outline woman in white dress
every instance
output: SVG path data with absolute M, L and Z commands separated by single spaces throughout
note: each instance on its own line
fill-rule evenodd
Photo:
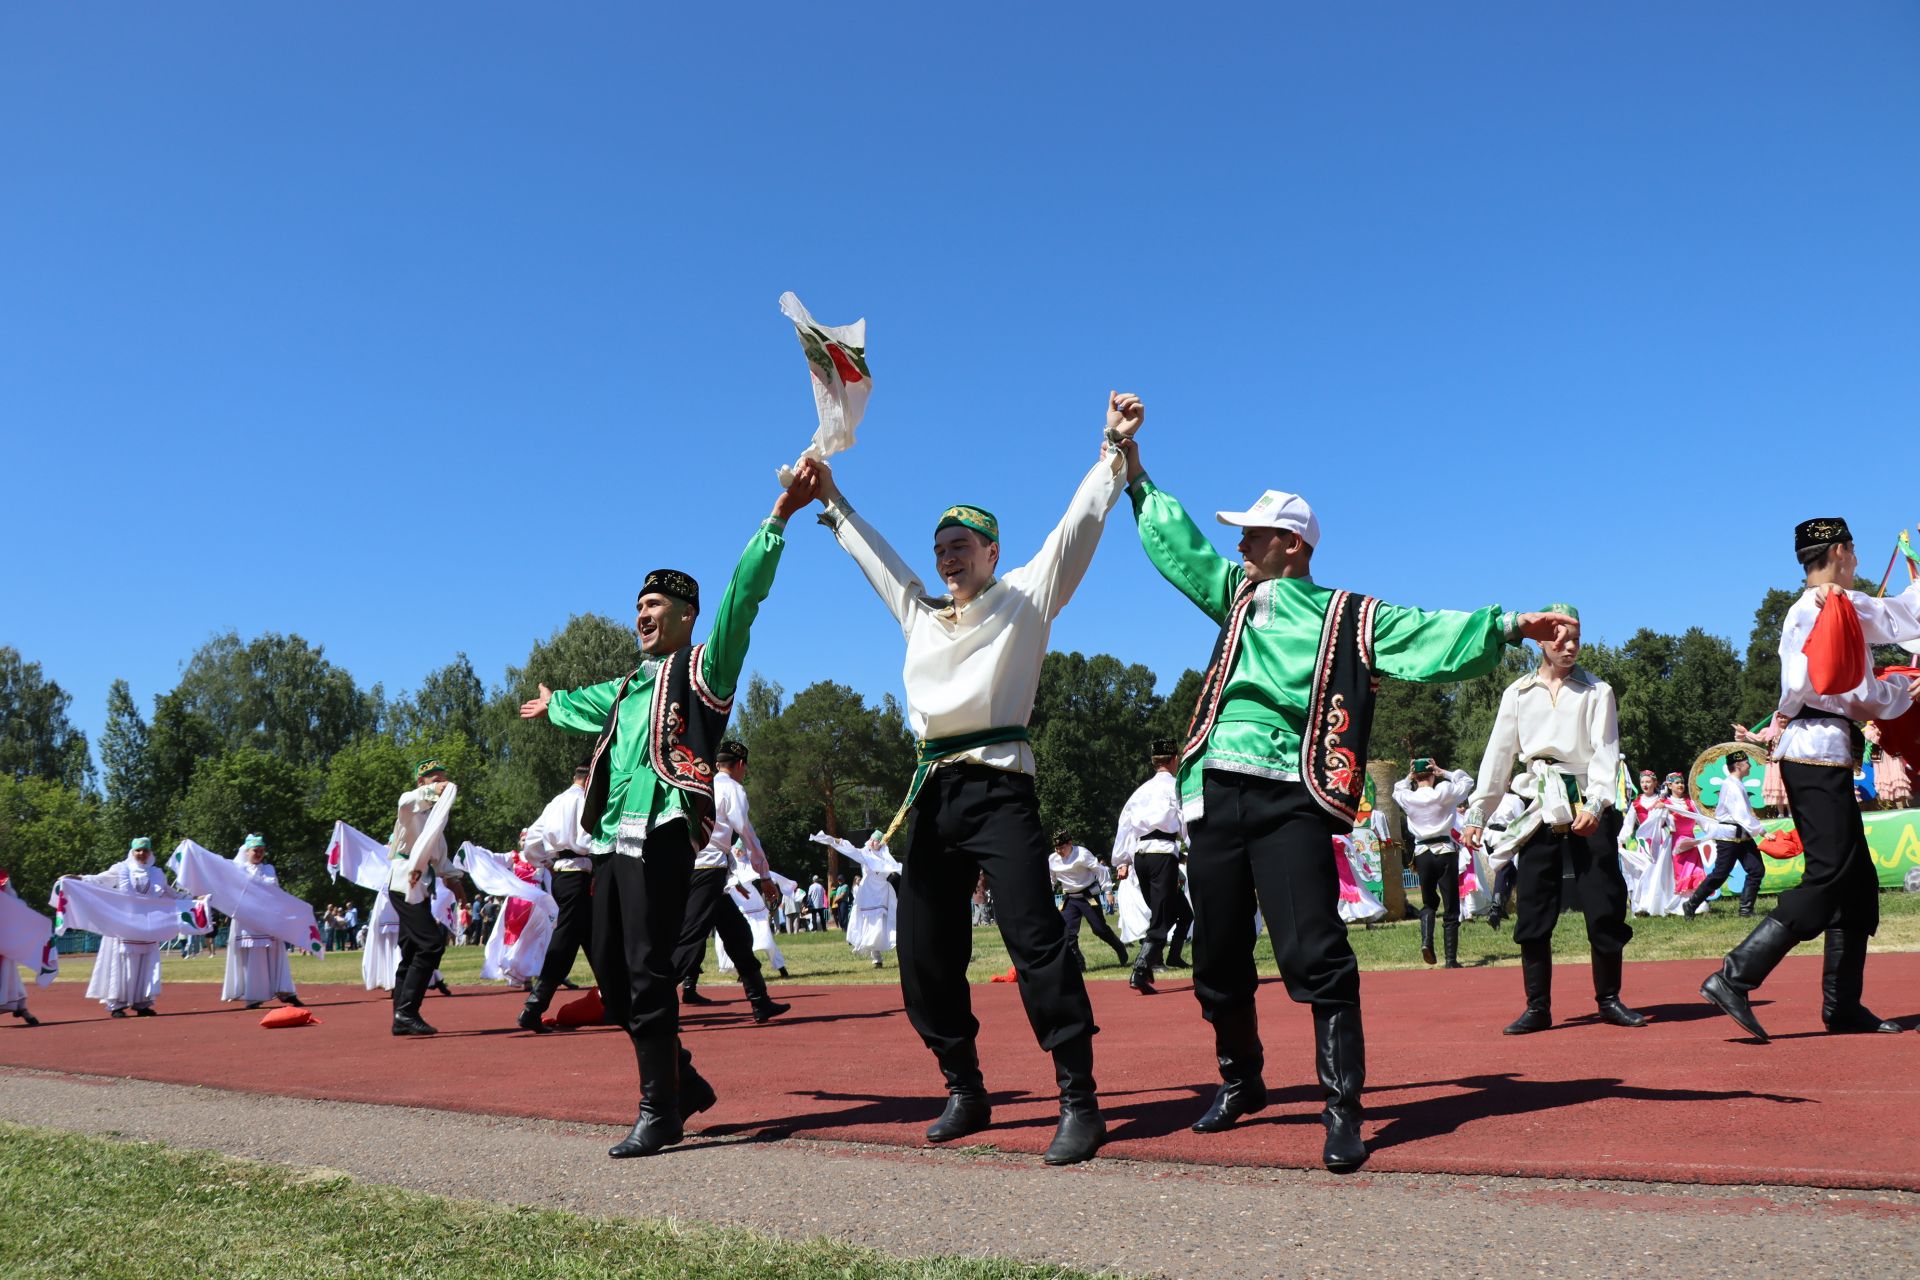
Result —
M 104 937 L 85 996 L 103 1002 L 112 1017 L 155 1016 L 154 1003 L 162 988 L 160 943 Z M 142 896 L 187 898 L 169 883 L 164 871 L 155 863 L 150 838 L 140 836 L 131 841 L 126 859 L 101 873 L 82 878 L 87 881 Z
M 273 997 L 288 1005 L 303 1008 L 293 981 L 286 942 L 275 936 L 243 929 L 236 922 L 231 929 L 221 1000 L 244 1002 L 247 1009 L 257 1008 Z M 249 834 L 234 859 L 252 879 L 266 886 L 278 887 L 277 871 L 266 859 L 267 851 L 262 835 Z
M 503 980 L 516 987 L 528 989 L 541 972 L 552 936 L 555 918 L 523 898 L 508 897 L 503 903 L 487 939 L 481 977 L 490 980 Z M 551 872 L 528 858 L 518 849 L 505 860 L 508 868 L 516 878 L 552 892 Z
M 754 887 L 758 878 L 750 865 L 744 866 L 737 860 L 730 890 L 735 896 L 737 906 L 749 925 L 754 950 L 766 954 L 767 964 L 782 978 L 790 978 L 783 955 L 778 945 L 774 924 L 765 899 Z M 717 933 L 714 939 L 719 970 L 733 973 L 737 967 Z M 777 872 L 770 872 L 770 877 L 779 889 L 782 901 L 790 901 L 792 893 L 798 888 L 797 883 Z
M 873 967 L 881 968 L 884 953 L 895 948 L 897 931 L 897 897 L 889 877 L 900 874 L 902 868 L 883 842 L 883 833 L 875 830 L 863 848 L 818 832 L 812 837 L 814 841 L 829 845 L 862 867 L 863 873 L 852 889 L 852 905 L 846 928 L 847 941 L 856 954 L 871 960 Z
M 1635 833 L 1642 845 L 1642 869 L 1630 892 L 1629 903 L 1634 914 L 1652 916 L 1681 915 L 1688 895 L 1676 886 L 1674 863 L 1679 817 L 1668 795 L 1662 792 L 1644 793 L 1634 802 L 1633 810 L 1638 822 Z
M 26 985 L 21 976 L 20 963 L 27 963 L 28 957 L 21 957 L 17 963 L 13 956 L 0 955 L 0 1013 L 9 1013 L 29 1027 L 40 1025 L 38 1019 L 28 1010 Z M 18 895 L 6 870 L 0 868 L 0 893 L 17 900 Z

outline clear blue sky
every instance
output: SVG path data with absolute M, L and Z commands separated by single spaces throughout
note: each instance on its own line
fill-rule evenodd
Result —
M 75 695 L 74 719 L 96 736 L 115 676 L 147 706 L 213 632 L 298 631 L 357 676 L 399 692 L 464 649 L 490 682 L 574 611 L 626 614 L 645 569 L 674 564 L 717 588 L 814 422 L 803 359 L 774 299 L 791 288 L 827 323 L 867 316 L 876 389 L 860 443 L 838 469 L 846 492 L 918 566 L 940 507 L 967 499 L 1000 513 L 1010 562 L 1030 555 L 1086 465 L 1110 386 L 1145 396 L 1148 467 L 1197 512 L 1244 505 L 1268 485 L 1305 492 L 1324 523 L 1319 579 L 1434 608 L 1575 600 L 1599 639 L 1699 625 L 1743 643 L 1760 594 L 1792 580 L 1790 525 L 1807 514 L 1847 515 L 1877 576 L 1896 529 L 1917 518 L 1910 447 L 1920 415 L 1920 9 L 1908 3 L 1454 4 L 1176 6 L 948 6 L 325 5 L 7 6 L 0 13 L 0 387 L 9 547 L 0 556 L 0 633 Z M 749 664 L 794 689 L 821 677 L 897 692 L 900 637 L 824 528 L 798 521 Z M 1164 682 L 1205 659 L 1213 628 L 1152 574 L 1123 509 L 1052 643 L 1149 663 Z

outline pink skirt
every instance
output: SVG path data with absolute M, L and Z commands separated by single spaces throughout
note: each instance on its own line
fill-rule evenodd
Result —
M 1764 769 L 1762 789 L 1763 804 L 1771 808 L 1784 809 L 1788 806 L 1787 794 L 1781 774 L 1779 762 L 1770 760 Z
M 1874 763 L 1874 778 L 1879 800 L 1888 808 L 1903 808 L 1908 806 L 1912 798 L 1913 790 L 1910 771 L 1901 757 L 1879 752 Z

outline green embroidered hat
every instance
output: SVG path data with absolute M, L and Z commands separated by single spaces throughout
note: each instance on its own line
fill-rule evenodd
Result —
M 437 759 L 429 759 L 421 761 L 416 767 L 415 776 L 416 782 L 433 772 L 446 772 L 446 766 Z
M 1556 602 L 1544 606 L 1539 612 L 1563 615 L 1577 622 L 1580 621 L 1580 614 L 1577 608 L 1571 604 Z
M 153 846 L 149 837 L 136 837 L 131 840 L 129 847 L 129 852 L 140 851 L 150 851 Z
M 1416 774 L 1432 771 L 1433 764 L 1432 759 L 1427 757 L 1418 757 L 1411 760 L 1411 771 Z
M 249 850 L 266 846 L 264 837 L 258 834 L 247 834 L 242 846 L 242 852 Z
M 945 528 L 957 526 L 972 529 L 986 537 L 990 541 L 999 542 L 998 521 L 993 514 L 980 507 L 960 503 L 946 509 L 936 527 L 936 535 Z

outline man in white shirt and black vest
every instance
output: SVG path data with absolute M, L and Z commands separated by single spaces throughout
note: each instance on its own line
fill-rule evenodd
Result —
M 684 1137 L 684 1118 L 713 1104 L 714 1094 L 681 1044 L 674 952 L 684 920 L 695 855 L 706 845 L 714 822 L 714 758 L 721 744 L 760 605 L 770 592 L 782 551 L 786 521 L 819 492 L 812 463 L 803 463 L 743 552 L 715 612 L 706 643 L 691 644 L 700 609 L 700 586 L 684 572 L 662 568 L 647 574 L 636 602 L 636 629 L 643 655 L 637 669 L 620 679 L 569 691 L 540 690 L 520 708 L 522 718 L 544 717 L 560 729 L 597 736 L 582 816 L 594 859 L 591 961 L 610 1024 L 625 1027 L 634 1046 L 640 1079 L 639 1114 L 627 1137 L 608 1151 L 616 1159 L 650 1155 Z
M 1420 919 L 1422 959 L 1430 966 L 1437 962 L 1434 941 L 1436 916 L 1442 916 L 1445 968 L 1460 968 L 1457 956 L 1460 918 L 1459 851 L 1452 835 L 1456 810 L 1472 794 L 1474 778 L 1464 770 L 1446 771 L 1428 756 L 1412 759 L 1408 776 L 1396 782 L 1393 793 L 1404 819 L 1413 864 L 1422 892 Z
M 1806 572 L 1806 589 L 1785 615 L 1780 643 L 1781 697 L 1773 719 L 1753 740 L 1769 748 L 1777 761 L 1806 859 L 1802 883 L 1782 893 L 1772 912 L 1724 959 L 1723 967 L 1704 982 L 1700 994 L 1764 1043 L 1769 1036 L 1752 1011 L 1749 996 L 1797 944 L 1825 935 L 1822 1021 L 1829 1033 L 1900 1032 L 1900 1024 L 1874 1016 L 1862 1003 L 1867 942 L 1879 923 L 1878 878 L 1854 793 L 1852 771 L 1864 748 L 1856 720 L 1896 720 L 1911 707 L 1916 682 L 1903 677 L 1876 678 L 1871 661 L 1871 645 L 1920 641 L 1920 580 L 1895 597 L 1873 597 L 1850 589 L 1859 565 L 1845 520 L 1819 517 L 1795 527 L 1795 553 Z M 1852 688 L 1830 693 L 1817 692 L 1806 648 L 1822 608 L 1835 593 L 1851 606 L 1860 628 L 1859 652 L 1849 655 L 1863 675 Z
M 910 1021 L 939 1063 L 950 1093 L 945 1112 L 926 1133 L 933 1143 L 954 1140 L 987 1127 L 990 1110 L 975 1046 L 977 1029 L 965 975 L 972 945 L 968 903 L 983 870 L 1029 1020 L 1041 1047 L 1053 1055 L 1061 1100 L 1059 1128 L 1043 1159 L 1054 1165 L 1090 1159 L 1107 1134 L 1096 1101 L 1092 1040 L 1096 1028 L 1081 972 L 1074 963 L 1049 884 L 1047 829 L 1041 825 L 1028 727 L 1052 622 L 1068 602 L 1091 562 L 1108 513 L 1121 494 L 1123 467 L 1115 445 L 1138 429 L 1145 412 L 1136 397 L 1110 394 L 1101 456 L 1077 487 L 1066 514 L 1028 564 L 1000 573 L 1000 531 L 996 517 L 976 505 L 956 504 L 942 512 L 932 533 L 934 561 L 947 594 L 932 596 L 898 553 L 847 503 L 824 464 L 820 468 L 825 522 L 883 600 L 907 642 L 904 672 L 909 720 L 918 741 L 918 766 L 888 841 L 911 810 L 915 820 L 899 897 L 899 942 L 903 995 Z
M 1726 771 L 1715 807 L 1715 818 L 1725 837 L 1714 841 L 1716 856 L 1710 872 L 1683 905 L 1683 915 L 1689 918 L 1726 882 L 1736 864 L 1744 871 L 1737 916 L 1751 918 L 1766 870 L 1756 842 L 1764 836 L 1764 827 L 1753 810 L 1744 782 L 1751 772 L 1750 758 L 1742 752 L 1726 756 Z
M 574 769 L 572 784 L 549 802 L 523 840 L 522 853 L 551 872 L 552 893 L 559 909 L 543 964 L 516 1023 L 519 1028 L 538 1034 L 550 1033 L 542 1018 L 556 991 L 568 984 L 568 976 L 582 946 L 591 948 L 591 875 L 590 838 L 581 822 L 591 769 L 584 765 Z
M 1620 1001 L 1624 949 L 1634 932 L 1627 922 L 1628 894 L 1617 854 L 1622 818 L 1613 800 L 1620 755 L 1617 709 L 1612 688 L 1577 665 L 1582 638 L 1578 610 L 1569 604 L 1554 604 L 1545 611 L 1567 619 L 1554 636 L 1540 642 L 1541 664 L 1504 690 L 1462 834 L 1469 849 L 1481 842 L 1488 814 L 1510 790 L 1529 804 L 1493 847 L 1492 861 L 1515 860 L 1517 906 L 1513 939 L 1521 946 L 1526 1009 L 1504 1032 L 1517 1036 L 1551 1027 L 1552 936 L 1562 911 L 1564 886 L 1569 882 L 1586 919 L 1596 1008 L 1602 1021 L 1625 1027 L 1644 1027 L 1647 1018 Z M 1515 778 L 1516 760 L 1525 770 Z
M 1334 1173 L 1355 1170 L 1368 1158 L 1361 1131 L 1365 1057 L 1358 966 L 1341 919 L 1332 837 L 1352 830 L 1363 801 L 1374 692 L 1379 676 L 1434 682 L 1466 679 L 1495 668 L 1507 644 L 1552 633 L 1558 621 L 1546 615 L 1515 615 L 1491 606 L 1469 614 L 1398 607 L 1315 583 L 1310 569 L 1321 528 L 1301 495 L 1268 489 L 1247 510 L 1217 512 L 1217 520 L 1240 530 L 1237 559 L 1218 552 L 1178 502 L 1151 482 L 1129 441 L 1129 487 L 1142 546 L 1161 574 L 1220 627 L 1178 770 L 1179 791 L 1192 839 L 1187 867 L 1195 914 L 1195 993 L 1212 1028 L 1223 1085 L 1194 1130 L 1216 1133 L 1267 1104 L 1255 1001 L 1254 910 L 1256 899 L 1290 998 L 1313 1006 L 1318 1074 L 1325 1097 L 1323 1163 Z
M 686 917 L 674 956 L 675 969 L 682 977 L 682 1004 L 711 1005 L 715 1002 L 697 992 L 697 982 L 709 937 L 716 932 L 736 966 L 756 1023 L 763 1023 L 790 1010 L 791 1005 L 771 999 L 760 962 L 754 950 L 751 927 L 734 899 L 734 848 L 737 839 L 758 879 L 757 888 L 772 906 L 776 893 L 763 850 L 750 821 L 747 794 L 743 784 L 749 752 L 737 739 L 723 742 L 715 758 L 714 792 L 715 816 L 711 837 L 697 856 L 690 884 Z
M 1113 851 L 1118 862 L 1129 869 L 1149 913 L 1149 927 L 1141 942 L 1129 980 L 1130 988 L 1144 995 L 1157 994 L 1151 979 L 1176 928 L 1182 928 L 1183 918 L 1190 920 L 1191 911 L 1180 885 L 1180 863 L 1188 838 L 1175 774 L 1179 745 L 1171 739 L 1156 739 L 1149 744 L 1149 758 L 1153 772 L 1132 794 L 1120 812 Z

